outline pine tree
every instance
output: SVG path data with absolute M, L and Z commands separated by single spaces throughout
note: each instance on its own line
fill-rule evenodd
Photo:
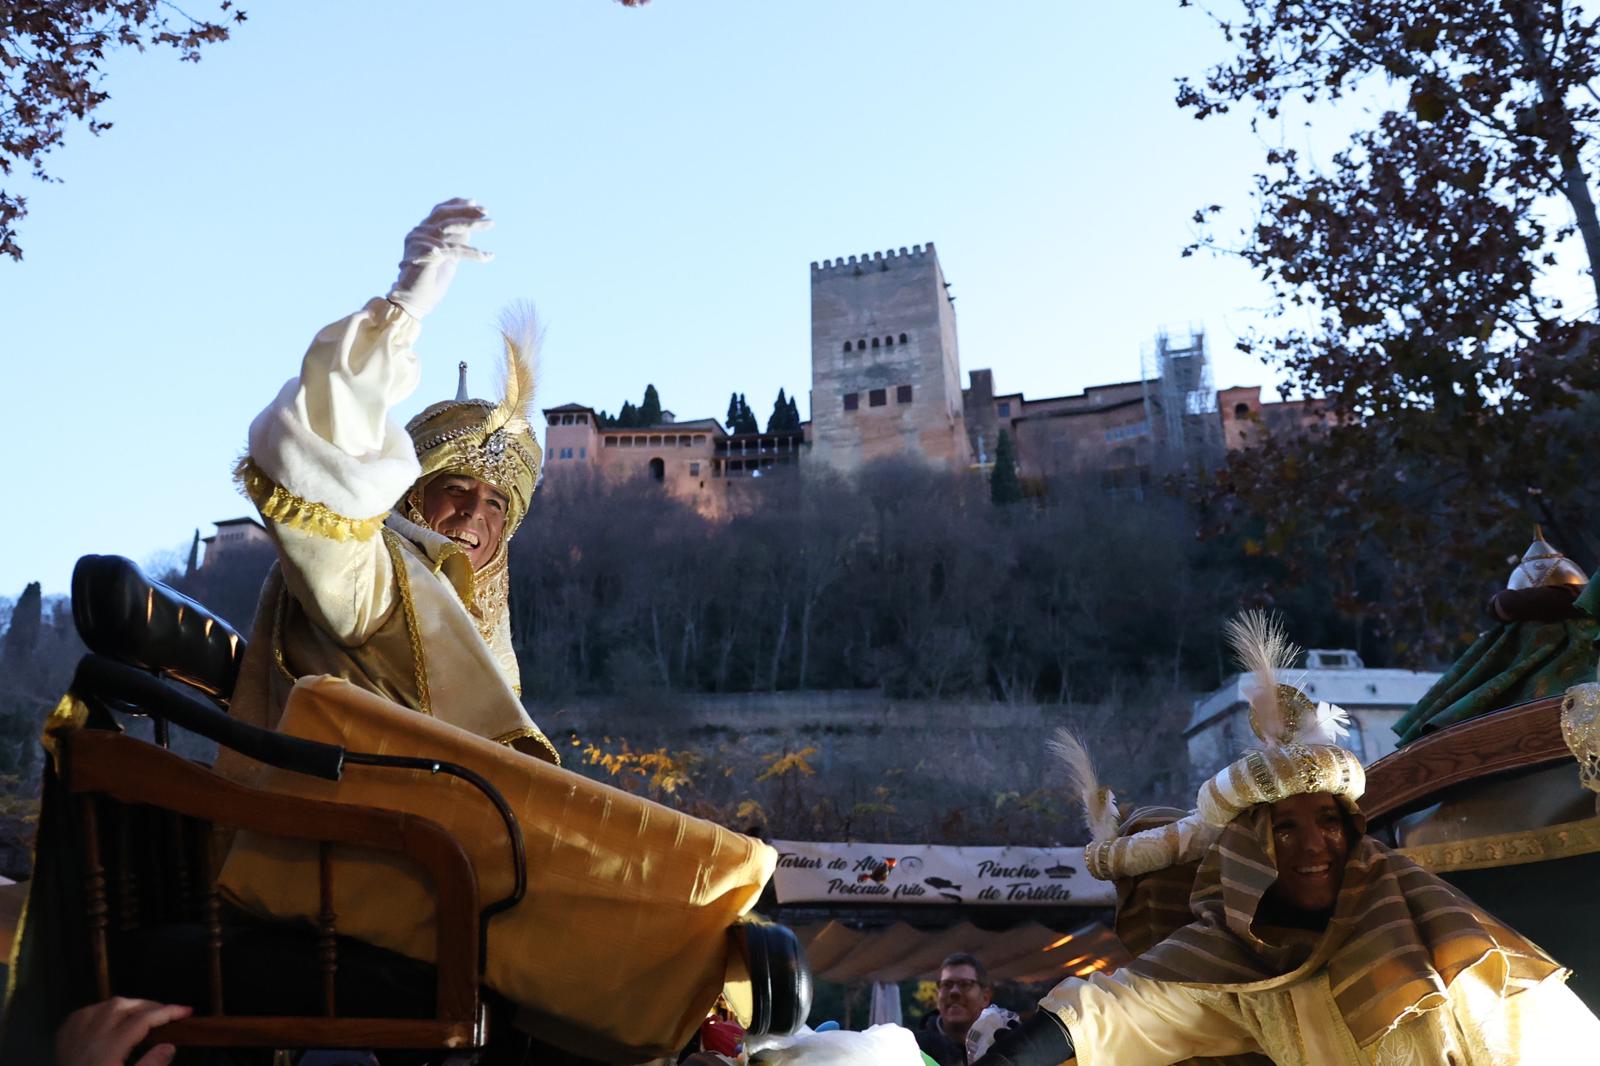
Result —
M 991 500 L 994 505 L 1008 505 L 1020 501 L 1023 495 L 1017 471 L 1013 444 L 1008 430 L 1000 430 L 996 445 L 995 460 L 990 480 Z
M 642 402 L 637 411 L 638 425 L 643 426 L 655 426 L 661 423 L 662 409 L 658 393 L 653 384 L 647 384 Z
M 617 424 L 615 419 L 602 409 L 596 413 L 596 422 L 599 429 L 614 428 Z
M 637 410 L 630 401 L 624 401 L 616 421 L 616 425 L 621 428 L 636 428 L 639 424 Z

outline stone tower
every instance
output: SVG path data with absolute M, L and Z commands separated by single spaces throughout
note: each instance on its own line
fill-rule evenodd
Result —
M 932 242 L 928 244 L 811 264 L 812 327 L 811 460 L 850 471 L 871 460 L 905 455 L 950 468 L 965 468 L 972 460 L 964 425 L 955 314 Z

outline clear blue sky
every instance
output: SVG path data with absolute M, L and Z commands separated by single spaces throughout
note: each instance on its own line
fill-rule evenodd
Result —
M 0 596 L 15 597 L 30 579 L 63 593 L 78 554 L 111 551 L 144 560 L 249 509 L 228 480 L 250 418 L 294 372 L 310 335 L 388 288 L 404 233 L 439 199 L 475 196 L 498 222 L 479 243 L 497 253 L 493 264 L 465 266 L 420 339 L 424 381 L 400 417 L 453 392 L 456 360 L 475 363 L 475 392 L 491 389 L 495 311 L 511 299 L 532 298 L 546 323 L 540 401 L 616 408 L 652 383 L 679 417 L 724 416 L 729 390 L 743 391 L 763 420 L 780 385 L 796 393 L 808 418 L 810 261 L 933 240 L 957 298 L 963 370 L 992 367 L 997 387 L 1043 397 L 1138 375 L 1140 351 L 1161 327 L 1209 330 L 1217 385 L 1268 383 L 1269 372 L 1230 350 L 1235 336 L 1258 320 L 1264 293 L 1240 263 L 1181 255 L 1198 205 L 1228 204 L 1234 226 L 1249 216 L 1249 176 L 1261 153 L 1242 116 L 1199 123 L 1173 106 L 1174 78 L 1220 58 L 1224 45 L 1205 17 L 1170 0 L 1122 2 L 919 0 L 663 0 L 632 10 L 601 0 L 439 4 L 394 1 L 314 5 L 246 2 L 250 21 L 195 66 L 158 52 L 116 55 L 109 65 L 111 131 L 96 139 L 78 127 L 49 162 L 62 185 L 10 184 L 30 197 L 22 264 L 0 261 L 0 399 L 13 478 L 25 488 L 0 531 Z

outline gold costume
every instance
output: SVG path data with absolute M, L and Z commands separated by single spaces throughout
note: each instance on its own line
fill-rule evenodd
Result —
M 416 318 L 395 301 L 373 300 L 361 311 L 320 331 L 305 355 L 300 373 L 254 421 L 236 478 L 264 517 L 280 555 L 264 589 L 230 711 L 243 721 L 365 752 L 432 757 L 465 764 L 488 777 L 513 805 L 526 840 L 529 890 L 522 903 L 492 920 L 485 981 L 519 1006 L 518 1024 L 550 1043 L 613 1061 L 635 1061 L 679 1050 L 723 991 L 748 1014 L 751 990 L 744 958 L 728 931 L 754 903 L 776 864 L 767 845 L 559 769 L 559 756 L 522 707 L 507 608 L 507 545 L 537 488 L 541 455 L 526 416 L 532 397 L 529 330 L 505 328 L 507 386 L 499 403 L 466 398 L 434 404 L 402 431 L 389 414 L 417 385 Z M 471 855 L 485 900 L 506 896 L 512 874 L 505 828 L 480 794 L 452 778 L 351 766 L 337 784 L 264 767 L 224 748 L 216 769 L 248 785 L 286 793 L 415 812 L 453 829 Z M 433 951 L 431 902 L 426 881 L 394 858 L 345 850 L 334 880 L 341 932 L 425 960 Z M 220 884 L 237 904 L 259 915 L 297 920 L 317 914 L 315 854 L 294 844 L 241 833 L 229 849 Z M 497 488 L 507 499 L 504 529 L 495 555 L 476 572 L 462 547 L 422 525 L 421 496 L 432 477 L 461 473 Z
M 1118 882 L 1118 931 L 1140 955 L 1118 973 L 1063 981 L 1040 1002 L 1071 1034 L 1079 1066 L 1166 1066 L 1198 1058 L 1289 1066 L 1375 1066 L 1450 1063 L 1472 1066 L 1570 1063 L 1600 1045 L 1600 1022 L 1565 985 L 1566 970 L 1441 879 L 1367 836 L 1358 803 L 1365 781 L 1355 757 L 1338 745 L 1345 712 L 1310 700 L 1279 678 L 1299 654 L 1276 625 L 1256 614 L 1232 625 L 1229 636 L 1251 676 L 1251 720 L 1262 743 L 1201 786 L 1196 810 L 1145 829 L 1136 811 L 1127 834 L 1117 835 L 1115 798 L 1101 787 L 1083 745 L 1065 733 L 1056 742 L 1097 837 L 1086 851 L 1086 864 L 1096 876 Z M 1293 795 L 1332 794 L 1348 812 L 1355 831 L 1331 917 L 1316 931 L 1269 926 L 1261 918 L 1262 901 L 1279 876 L 1270 804 Z
M 486 983 L 525 1008 L 517 1023 L 535 1035 L 580 1053 L 617 1061 L 674 1053 L 688 1041 L 721 990 L 747 1010 L 750 993 L 747 970 L 727 931 L 752 907 L 776 865 L 774 849 L 749 837 L 606 786 L 415 714 L 333 678 L 308 678 L 296 685 L 280 726 L 283 732 L 356 750 L 438 758 L 467 765 L 487 777 L 511 803 L 525 836 L 528 888 L 523 902 L 491 921 Z M 283 771 L 269 771 L 263 787 L 295 795 L 413 812 L 441 823 L 464 842 L 478 876 L 481 899 L 492 900 L 508 893 L 513 879 L 504 828 L 497 813 L 473 787 L 455 777 L 351 765 L 338 783 Z M 427 880 L 401 859 L 338 851 L 333 881 L 340 932 L 418 958 L 431 961 L 436 931 Z M 314 921 L 320 909 L 316 851 L 244 834 L 230 851 L 219 885 L 235 902 L 256 913 Z
M 505 595 L 507 542 L 524 515 L 538 480 L 540 453 L 524 414 L 532 385 L 521 338 L 507 332 L 508 395 L 498 404 L 465 398 L 434 405 L 415 421 L 431 433 L 417 442 L 388 418 L 393 403 L 414 386 L 416 321 L 389 301 L 373 300 L 361 312 L 321 330 L 306 353 L 299 379 L 291 380 L 251 427 L 249 453 L 235 471 L 240 487 L 259 509 L 280 552 L 263 590 L 230 710 L 236 718 L 268 728 L 275 727 L 296 678 L 312 675 L 334 676 L 492 740 L 559 763 L 555 749 L 523 709 Z M 475 573 L 462 548 L 399 510 L 436 475 L 463 472 L 496 486 L 510 501 L 501 544 L 483 572 Z M 249 784 L 259 778 L 260 767 L 226 750 L 218 757 L 218 770 Z

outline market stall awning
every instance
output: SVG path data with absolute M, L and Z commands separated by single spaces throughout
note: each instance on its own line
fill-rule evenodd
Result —
M 943 959 L 954 952 L 969 952 L 982 960 L 993 980 L 1044 983 L 1120 967 L 1130 959 L 1113 932 L 1097 921 L 1065 933 L 1031 921 L 1002 930 L 985 930 L 967 921 L 936 930 L 918 929 L 902 921 L 880 928 L 859 929 L 837 920 L 794 926 L 816 978 L 839 983 L 887 982 L 934 978 Z

